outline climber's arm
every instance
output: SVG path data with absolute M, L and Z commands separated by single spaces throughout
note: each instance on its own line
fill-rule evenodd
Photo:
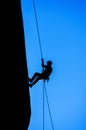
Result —
M 42 62 L 41 66 L 45 68 L 47 66 L 45 65 L 44 64 L 44 59 L 42 57 Z

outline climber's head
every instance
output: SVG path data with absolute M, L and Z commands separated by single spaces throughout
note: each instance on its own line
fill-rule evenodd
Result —
M 49 65 L 52 65 L 52 61 L 48 60 L 50 61 L 47 61 L 48 66 Z

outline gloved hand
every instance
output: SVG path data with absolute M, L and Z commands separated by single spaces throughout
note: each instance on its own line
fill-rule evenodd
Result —
M 44 63 L 44 59 L 42 57 L 41 61 L 42 59 L 42 64 L 41 64 L 43 67 Z

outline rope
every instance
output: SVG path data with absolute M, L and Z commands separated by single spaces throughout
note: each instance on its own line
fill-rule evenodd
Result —
M 48 97 L 46 87 L 44 82 L 43 88 L 44 87 L 46 99 L 48 108 L 50 118 L 52 129 L 54 130 L 54 127 L 52 118 L 50 108 Z
M 45 122 L 44 123 L 45 119 L 45 102 L 44 93 L 44 89 L 45 81 L 43 79 L 43 130 L 44 130 Z
M 35 2 L 36 1 L 32 0 L 33 2 L 34 12 L 36 24 L 38 36 L 39 45 L 40 49 L 41 58 L 43 58 L 42 49 L 41 44 L 41 40 L 39 31 L 39 27 L 37 18 L 37 14 L 36 9 Z

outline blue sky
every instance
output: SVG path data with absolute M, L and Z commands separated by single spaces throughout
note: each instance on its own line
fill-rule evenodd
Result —
M 47 59 L 48 60 L 52 60 L 53 71 L 51 75 L 50 80 L 46 85 L 48 96 L 50 107 L 54 125 L 55 130 L 86 130 L 86 1 L 84 0 L 35 0 L 36 7 L 37 11 L 37 15 L 39 26 L 43 56 L 46 64 Z M 36 27 L 33 7 L 32 0 L 21 0 L 22 4 L 22 10 L 24 25 L 25 39 L 26 51 L 28 71 L 28 74 L 31 78 L 35 71 L 41 72 L 42 68 L 41 67 L 41 58 Z M 43 83 L 44 82 L 40 81 L 38 83 L 31 88 L 30 87 L 31 107 L 32 114 L 30 123 L 29 130 L 42 130 L 43 128 L 43 101 L 42 97 L 43 93 L 42 86 L 43 88 Z M 46 102 L 45 100 L 45 129 L 50 130 L 52 130 L 50 119 Z

